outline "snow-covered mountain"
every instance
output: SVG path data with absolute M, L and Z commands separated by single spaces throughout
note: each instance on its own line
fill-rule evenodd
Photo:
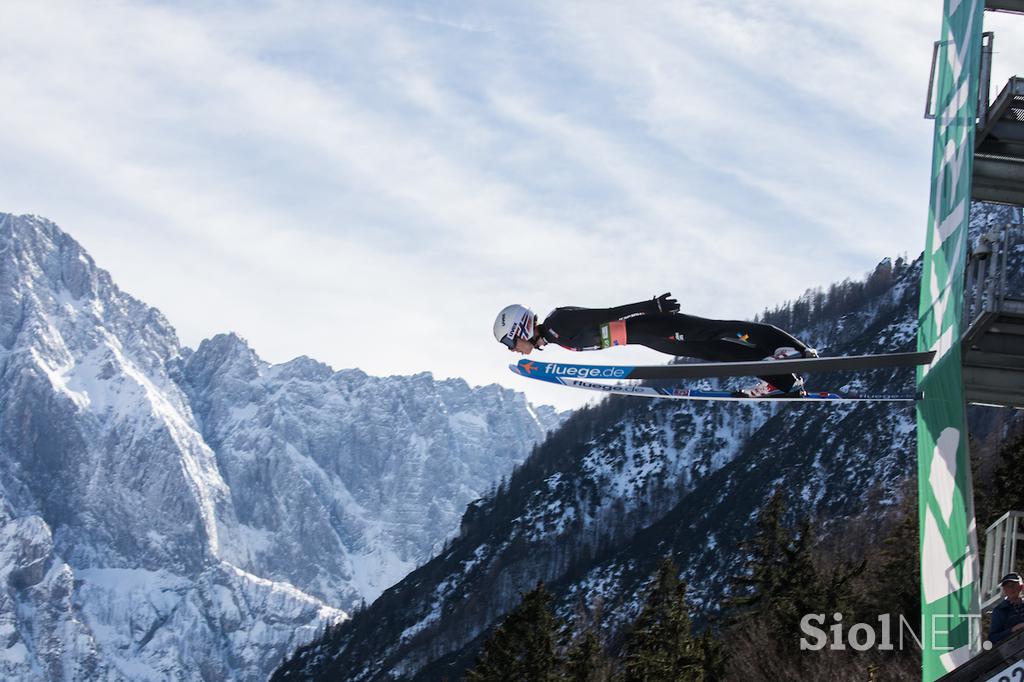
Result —
M 896 493 L 916 466 L 914 407 L 902 404 L 692 404 L 613 396 L 596 407 L 577 411 L 519 468 L 506 487 L 467 508 L 460 536 L 446 551 L 385 592 L 368 608 L 301 651 L 275 674 L 274 680 L 342 679 L 350 682 L 457 679 L 472 661 L 489 629 L 542 579 L 556 597 L 559 616 L 571 618 L 581 602 L 602 613 L 604 633 L 612 639 L 636 616 L 645 584 L 665 554 L 673 555 L 698 609 L 715 612 L 743 558 L 741 543 L 750 537 L 757 512 L 775 490 L 786 491 L 790 514 L 809 514 L 825 523 L 897 503 Z M 914 350 L 921 264 L 884 260 L 863 286 L 837 285 L 829 295 L 813 293 L 788 309 L 789 319 L 777 321 L 829 356 Z M 809 387 L 874 391 L 908 389 L 914 384 L 911 369 L 813 375 Z M 972 235 L 995 223 L 1021 223 L 1020 209 L 982 204 L 972 212 Z M 1019 243 L 1012 263 L 1015 274 L 1024 273 L 1024 244 Z
M 521 394 L 495 386 L 471 388 L 460 380 L 434 381 L 429 374 L 374 379 L 357 370 L 335 371 L 306 357 L 271 367 L 239 338 L 228 333 L 203 342 L 195 351 L 181 347 L 172 327 L 160 312 L 123 293 L 71 237 L 41 217 L 0 215 L 0 586 L 0 678 L 29 680 L 262 679 L 291 651 L 363 600 L 369 600 L 439 548 L 457 528 L 462 508 L 513 468 L 561 417 L 549 408 L 531 409 Z
M 375 596 L 433 555 L 457 528 L 464 508 L 525 458 L 530 446 L 562 419 L 548 406 L 533 409 L 521 394 L 495 385 L 473 389 L 460 379 L 436 381 L 427 373 L 406 377 L 373 378 L 356 369 L 337 372 L 305 356 L 273 367 L 264 362 L 236 335 L 221 335 L 203 342 L 193 354 L 186 351 L 179 375 L 203 438 L 215 453 L 218 470 L 227 482 L 238 526 L 222 543 L 223 556 L 234 563 L 295 584 L 331 603 L 350 607 Z

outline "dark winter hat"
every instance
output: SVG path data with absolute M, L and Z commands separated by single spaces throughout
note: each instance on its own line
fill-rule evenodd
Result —
M 1013 572 L 1005 575 L 1000 581 L 1000 585 L 1010 582 L 1019 584 L 1024 583 L 1019 573 Z

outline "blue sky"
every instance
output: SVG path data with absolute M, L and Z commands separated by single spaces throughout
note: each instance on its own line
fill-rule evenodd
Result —
M 882 256 L 919 252 L 924 243 L 932 128 L 922 117 L 932 41 L 939 36 L 940 1 L 782 2 L 259 3 L 7 2 L 0 5 L 0 211 L 46 215 L 79 240 L 124 289 L 163 311 L 188 346 L 221 331 L 237 331 L 271 363 L 301 355 L 382 375 L 423 371 L 525 389 L 533 400 L 570 407 L 589 397 L 511 376 L 504 367 L 511 357 L 489 334 L 495 313 L 508 302 L 522 302 L 543 314 L 557 305 L 613 306 L 672 290 L 690 314 L 744 318 L 813 287 L 867 272 Z M 996 30 L 996 86 L 1024 62 L 1024 18 L 986 15 L 987 27 Z M 660 362 L 652 352 L 626 348 L 585 356 L 590 362 Z M 556 348 L 545 359 L 583 359 Z

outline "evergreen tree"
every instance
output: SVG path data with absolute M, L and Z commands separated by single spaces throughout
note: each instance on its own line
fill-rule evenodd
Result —
M 900 514 L 892 530 L 883 541 L 877 557 L 873 558 L 867 586 L 867 602 L 862 618 L 864 622 L 871 622 L 878 614 L 892 613 L 897 620 L 900 614 L 917 630 L 920 610 L 920 575 L 918 513 L 916 481 L 911 479 L 905 490 L 904 497 L 900 507 Z
M 724 645 L 714 635 L 709 626 L 695 641 L 694 646 L 699 672 L 697 679 L 703 682 L 717 682 L 725 679 L 726 673 L 727 656 Z
M 523 596 L 521 603 L 508 615 L 485 643 L 473 667 L 467 674 L 467 680 L 474 682 L 557 682 L 559 663 L 556 654 L 556 638 L 560 625 L 551 610 L 552 597 L 540 581 L 535 589 Z
M 744 565 L 744 574 L 733 577 L 733 587 L 738 593 L 726 602 L 736 619 L 759 614 L 772 614 L 787 610 L 793 584 L 799 580 L 807 581 L 814 570 L 807 545 L 808 524 L 802 520 L 797 531 L 792 531 L 783 524 L 782 518 L 786 505 L 781 491 L 777 490 L 760 511 L 756 520 L 757 530 L 753 537 L 746 545 L 749 555 Z
M 644 605 L 625 644 L 621 682 L 659 682 L 663 680 L 683 681 L 700 679 L 698 661 L 690 631 L 691 625 L 685 597 L 686 585 L 678 580 L 676 565 L 667 557 L 662 563 L 653 584 L 649 590 Z
M 568 649 L 562 678 L 563 682 L 603 682 L 609 678 L 609 664 L 599 638 L 592 628 L 588 627 L 574 638 Z
M 774 636 L 776 652 L 783 656 L 798 655 L 799 621 L 806 613 L 829 613 L 853 610 L 851 579 L 864 572 L 866 561 L 855 565 L 840 564 L 828 571 L 819 570 L 812 557 L 813 535 L 808 518 L 800 519 L 793 530 L 784 525 L 782 519 L 786 504 L 781 491 L 776 491 L 759 513 L 756 534 L 748 546 L 750 553 L 743 575 L 733 577 L 734 587 L 739 594 L 728 600 L 726 605 L 732 610 L 734 627 L 750 619 L 757 619 Z
M 605 651 L 599 634 L 601 614 L 603 609 L 603 601 L 598 597 L 591 609 L 582 595 L 580 596 L 573 621 L 565 632 L 565 638 L 568 642 L 562 677 L 563 682 L 608 682 L 611 677 L 612 663 Z
M 984 512 L 988 518 L 984 518 L 979 515 L 979 520 L 983 522 L 982 529 L 1010 510 L 1024 510 L 1024 492 L 1019 484 L 1020 473 L 1024 464 L 1024 436 L 1016 439 L 1004 447 L 999 454 L 1000 462 L 993 475 L 991 500 Z

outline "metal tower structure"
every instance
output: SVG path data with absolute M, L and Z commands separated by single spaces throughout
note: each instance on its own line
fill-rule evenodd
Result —
M 971 281 L 965 282 L 969 249 L 968 226 L 972 199 L 1024 205 L 1024 81 L 1013 77 L 993 103 L 988 101 L 994 35 L 982 32 L 984 10 L 1024 12 L 1024 0 L 945 0 L 941 36 L 935 47 L 926 116 L 935 119 L 931 194 L 919 309 L 918 350 L 936 350 L 934 363 L 918 370 L 918 387 L 925 396 L 917 405 L 922 638 L 922 680 L 931 682 L 964 664 L 982 651 L 980 625 L 980 576 L 965 408 L 966 401 L 1024 407 L 1024 309 L 1000 287 L 1000 261 L 1005 275 L 1008 232 L 972 250 Z M 996 260 L 988 260 L 995 246 Z M 977 667 L 979 660 L 962 669 Z

